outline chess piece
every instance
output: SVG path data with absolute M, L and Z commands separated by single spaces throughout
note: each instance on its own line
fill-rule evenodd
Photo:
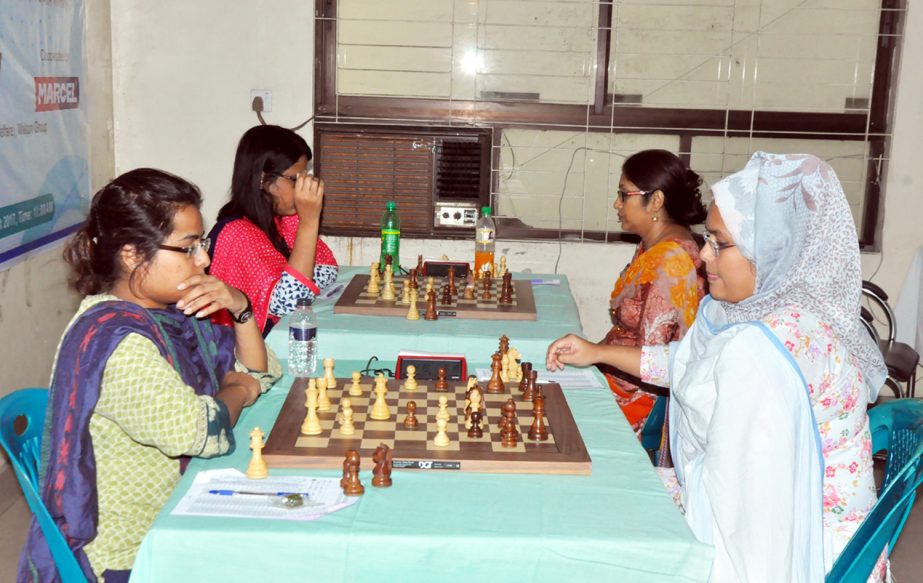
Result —
M 353 421 L 353 411 L 351 407 L 351 401 L 347 398 L 343 398 L 341 401 L 342 413 L 341 418 L 340 433 L 343 435 L 353 435 L 355 432 L 355 427 Z
M 509 358 L 510 366 L 508 373 L 509 381 L 515 383 L 519 383 L 523 377 L 521 362 L 520 364 L 521 354 L 516 348 L 511 346 L 508 351 L 507 354 Z
M 380 291 L 379 284 L 379 263 L 374 261 L 371 265 L 369 277 L 369 282 L 367 288 L 367 292 L 370 294 L 378 295 Z
M 432 275 L 427 278 L 425 292 L 427 294 L 434 289 L 435 285 L 435 279 Z
M 488 301 L 492 299 L 491 290 L 492 282 L 491 275 L 490 271 L 487 271 L 484 278 L 482 282 L 482 292 L 481 299 Z
M 482 416 L 483 403 L 482 402 L 482 397 L 479 389 L 474 389 L 471 391 L 469 404 L 466 408 L 466 420 L 465 424 L 466 428 L 470 429 L 474 423 L 474 414 L 477 413 Z M 478 422 L 480 424 L 480 416 Z
M 530 367 L 528 381 L 522 396 L 522 401 L 532 401 L 534 397 L 534 391 L 536 390 L 537 382 L 537 378 L 538 372 Z
M 492 361 L 491 365 L 492 375 L 487 385 L 487 393 L 495 394 L 504 393 L 505 391 L 505 386 L 500 376 L 502 355 L 498 352 L 491 356 Z
M 416 409 L 417 407 L 415 401 L 411 400 L 406 404 L 406 408 L 407 414 L 403 422 L 403 426 L 407 429 L 413 429 L 417 427 L 418 421 L 415 415 Z
M 475 297 L 475 286 L 473 280 L 469 280 L 465 287 L 464 293 L 463 295 L 464 299 L 469 300 L 473 300 Z
M 363 391 L 360 384 L 361 378 L 361 373 L 358 371 L 354 371 L 351 376 L 352 380 L 348 393 L 351 396 L 363 396 Z
M 521 364 L 520 377 L 518 388 L 520 393 L 524 393 L 528 386 L 530 379 L 530 375 L 532 368 L 532 362 L 524 362 Z M 527 400 L 524 397 L 523 395 L 523 400 Z
M 509 376 L 510 368 L 510 362 L 509 353 L 501 355 L 501 369 L 500 376 L 504 383 L 508 383 L 511 380 Z
M 391 474 L 393 465 L 393 452 L 389 446 L 381 442 L 373 454 L 373 461 L 374 463 L 372 485 L 376 487 L 390 487 L 392 484 Z
M 497 273 L 501 275 L 501 276 L 506 274 L 507 272 L 507 260 L 505 255 L 503 255 L 500 259 L 499 272 Z
M 380 372 L 375 381 L 374 392 L 376 396 L 376 400 L 369 414 L 369 418 L 376 420 L 386 420 L 390 418 L 391 414 L 388 408 L 385 396 L 387 392 L 386 379 Z
M 334 390 L 337 385 L 336 378 L 334 372 L 335 363 L 335 359 L 331 358 L 325 358 L 323 361 L 323 365 L 325 370 L 326 386 L 327 390 Z
M 501 409 L 502 416 L 504 421 L 504 426 L 501 432 L 501 447 L 515 447 L 518 443 L 520 436 L 517 426 L 516 415 L 516 407 L 513 399 L 508 399 Z
M 415 293 L 410 296 L 410 303 L 407 314 L 406 319 L 411 320 L 419 320 L 420 318 L 419 312 L 417 306 L 417 297 Z
M 508 272 L 503 276 L 501 291 L 498 300 L 499 303 L 504 304 L 512 304 L 512 295 L 513 289 L 511 280 L 512 274 Z
M 549 434 L 544 422 L 545 400 L 543 394 L 538 391 L 533 400 L 533 420 L 530 428 L 528 432 L 529 439 L 535 441 L 544 441 L 548 440 Z
M 441 304 L 443 305 L 450 306 L 452 303 L 452 297 L 449 285 L 445 285 L 442 291 Z
M 499 347 L 498 352 L 502 355 L 507 353 L 509 349 L 509 345 L 510 339 L 505 334 L 500 337 L 499 342 Z
M 418 387 L 415 377 L 416 369 L 415 365 L 409 365 L 406 370 L 407 377 L 404 383 L 404 390 L 410 392 L 416 391 Z
M 451 296 L 457 296 L 458 292 L 456 285 L 455 278 L 455 270 L 454 266 L 449 266 L 448 271 L 448 285 L 450 292 Z
M 416 269 L 416 273 L 418 276 L 422 276 L 424 269 L 423 255 L 421 254 L 419 255 L 418 256 L 418 261 Z
M 482 415 L 480 411 L 473 411 L 471 414 L 471 425 L 468 429 L 467 435 L 471 438 L 480 438 L 483 436 L 482 423 Z
M 426 310 L 424 316 L 424 320 L 438 320 L 438 315 L 436 307 L 436 299 L 434 290 L 430 289 L 427 293 L 427 301 Z
M 432 443 L 437 447 L 446 447 L 450 444 L 450 440 L 446 432 L 447 422 L 445 419 L 437 419 L 436 422 L 437 432 Z
M 449 390 L 449 384 L 447 380 L 447 373 L 445 368 L 441 367 L 437 371 L 437 378 L 434 386 L 434 390 L 438 392 L 444 392 Z
M 306 435 L 318 435 L 322 433 L 322 429 L 319 418 L 317 414 L 317 390 L 315 381 L 312 377 L 309 381 L 308 387 L 305 391 L 306 397 L 306 405 L 307 413 L 303 423 L 300 429 L 301 434 Z
M 402 292 L 400 302 L 403 305 L 410 305 L 410 296 L 411 288 L 408 282 L 410 280 L 405 280 L 402 286 Z
M 443 419 L 449 422 L 450 416 L 447 408 L 448 402 L 447 397 L 443 395 L 439 397 L 438 402 L 438 410 L 436 414 L 436 419 Z
M 343 485 L 343 491 L 346 496 L 358 496 L 364 494 L 364 487 L 361 483 L 359 478 L 360 458 L 358 451 L 354 450 L 349 450 L 346 454 L 346 459 L 344 463 L 344 470 L 345 476 L 341 481 Z
M 317 410 L 321 412 L 331 411 L 332 407 L 332 404 L 327 393 L 327 379 L 324 377 L 318 377 L 316 380 L 316 385 L 318 392 L 318 399 L 317 401 L 318 405 Z
M 396 298 L 394 294 L 395 290 L 393 280 L 393 273 L 391 270 L 391 265 L 387 264 L 385 268 L 384 279 L 381 294 L 381 299 L 387 301 L 392 301 Z
M 264 434 L 259 427 L 255 427 L 250 433 L 250 447 L 253 452 L 252 456 L 247 468 L 246 473 L 247 477 L 253 479 L 262 479 L 268 477 L 268 469 L 266 464 L 262 457 L 261 452 L 264 446 L 263 439 Z

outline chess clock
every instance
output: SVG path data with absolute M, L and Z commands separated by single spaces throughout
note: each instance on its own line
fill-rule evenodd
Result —
M 424 262 L 423 267 L 423 276 L 447 277 L 449 267 L 455 267 L 455 273 L 456 281 L 461 281 L 467 277 L 470 266 L 467 262 L 459 261 L 437 261 L 429 260 Z
M 463 355 L 448 355 L 426 354 L 402 353 L 397 356 L 395 376 L 397 380 L 406 378 L 406 371 L 408 366 L 413 365 L 416 369 L 415 378 L 419 380 L 433 380 L 437 378 L 438 369 L 443 367 L 446 371 L 446 378 L 450 380 L 457 380 L 464 381 L 467 377 L 467 369 L 466 360 Z

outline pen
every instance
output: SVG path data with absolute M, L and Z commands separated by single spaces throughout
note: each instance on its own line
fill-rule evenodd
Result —
M 215 489 L 207 491 L 210 494 L 225 496 L 241 495 L 264 496 L 286 496 L 299 495 L 305 498 L 309 497 L 309 493 L 287 492 L 266 492 L 246 491 L 226 489 Z

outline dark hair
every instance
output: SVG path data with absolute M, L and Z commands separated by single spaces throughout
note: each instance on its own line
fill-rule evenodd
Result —
M 250 129 L 240 138 L 235 157 L 229 202 L 222 207 L 218 215 L 218 221 L 225 219 L 243 217 L 247 218 L 265 233 L 275 248 L 287 258 L 291 250 L 275 226 L 273 202 L 263 188 L 303 157 L 312 160 L 312 152 L 303 138 L 290 129 L 272 125 L 260 125 Z
M 622 173 L 641 190 L 650 191 L 663 191 L 665 211 L 674 222 L 687 227 L 704 222 L 708 212 L 701 200 L 700 187 L 702 183 L 701 177 L 689 168 L 674 154 L 665 150 L 653 149 L 639 152 L 627 158 L 622 167 Z M 644 200 L 649 200 L 649 194 Z
M 178 210 L 186 206 L 201 207 L 201 194 L 197 187 L 184 179 L 160 170 L 141 168 L 124 173 L 107 184 L 94 195 L 85 224 L 68 243 L 64 251 L 64 258 L 71 267 L 70 284 L 84 295 L 108 292 L 122 275 L 121 250 L 126 245 L 133 245 L 143 260 L 139 265 L 145 265 L 152 260 L 160 245 L 173 232 L 173 219 Z M 138 267 L 130 275 L 133 279 Z

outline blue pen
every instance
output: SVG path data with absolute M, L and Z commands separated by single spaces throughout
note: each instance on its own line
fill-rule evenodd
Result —
M 306 499 L 309 497 L 309 493 L 287 492 L 267 492 L 245 491 L 226 489 L 214 489 L 207 492 L 210 494 L 226 496 L 241 495 L 266 496 L 301 496 Z

